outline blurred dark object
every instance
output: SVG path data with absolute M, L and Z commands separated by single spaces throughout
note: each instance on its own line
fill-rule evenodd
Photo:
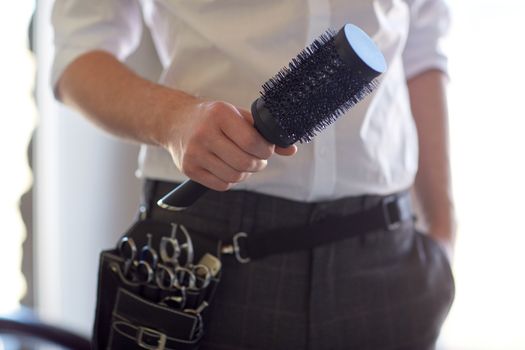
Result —
M 0 346 L 2 343 L 2 338 L 9 338 L 12 342 L 16 341 L 20 349 L 33 349 L 40 345 L 54 345 L 58 346 L 62 349 L 81 350 L 87 350 L 91 349 L 90 341 L 83 337 L 62 328 L 42 323 L 34 314 L 30 309 L 22 307 L 21 309 L 11 314 L 0 317 Z
M 22 245 L 23 254 L 22 263 L 22 272 L 25 278 L 27 288 L 26 293 L 21 300 L 22 304 L 32 308 L 35 304 L 34 299 L 34 263 L 33 258 L 34 254 L 33 237 L 33 184 L 27 190 L 20 198 L 19 203 L 19 209 L 26 231 L 26 238 Z M 28 165 L 33 173 L 33 147 L 36 131 L 35 129 L 27 149 L 27 153 Z
M 26 293 L 21 300 L 21 303 L 29 307 L 34 307 L 35 303 L 34 286 L 34 263 L 33 258 L 34 254 L 33 235 L 33 183 L 27 190 L 27 191 L 21 195 L 19 202 L 19 209 L 26 231 L 26 238 L 22 245 L 23 254 L 22 257 L 22 274 L 24 275 L 26 283 Z M 34 32 L 36 8 L 38 1 L 35 1 L 35 7 L 28 26 L 28 48 L 34 55 L 35 42 L 34 44 L 35 34 L 35 30 Z M 36 131 L 36 126 L 27 148 L 27 159 L 30 170 L 33 175 L 33 148 Z M 35 91 L 36 83 L 36 74 L 33 90 L 33 97 L 36 104 L 36 95 Z

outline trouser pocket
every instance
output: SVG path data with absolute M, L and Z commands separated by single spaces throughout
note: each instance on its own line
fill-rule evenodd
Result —
M 452 269 L 449 258 L 443 247 L 434 239 L 428 235 L 420 232 L 416 232 L 418 238 L 426 245 L 428 250 L 430 254 L 437 264 L 441 267 L 445 277 L 445 281 L 448 285 L 451 293 L 450 298 L 450 304 L 452 304 L 455 294 L 455 281 Z
M 418 257 L 418 261 L 425 275 L 421 276 L 420 280 L 424 285 L 427 290 L 428 300 L 427 311 L 422 314 L 422 321 L 430 326 L 429 339 L 429 347 L 422 345 L 421 349 L 433 348 L 433 344 L 439 335 L 439 332 L 451 308 L 455 295 L 455 283 L 453 274 L 449 260 L 443 248 L 440 244 L 427 235 L 416 232 L 415 237 L 415 246 Z

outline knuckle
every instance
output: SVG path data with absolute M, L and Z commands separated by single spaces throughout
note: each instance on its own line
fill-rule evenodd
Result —
M 189 159 L 197 153 L 197 147 L 196 143 L 192 142 L 188 143 L 188 144 L 184 153 L 184 156 L 185 160 Z
M 240 181 L 238 182 L 241 182 L 246 180 L 253 174 L 249 172 L 246 172 L 242 174 L 242 177 Z
M 262 159 L 266 160 L 270 158 L 273 154 L 274 152 L 272 147 L 265 147 L 261 155 L 262 155 Z
M 262 137 L 259 137 L 251 132 L 245 134 L 240 137 L 239 142 L 239 146 L 245 151 L 261 159 L 269 159 L 273 154 L 273 147 L 266 142 Z
M 197 174 L 197 170 L 195 166 L 189 162 L 187 161 L 183 161 L 182 164 L 181 169 L 182 173 L 191 178 L 194 178 Z
M 199 124 L 201 125 L 196 126 L 192 133 L 191 137 L 188 143 L 188 148 L 191 147 L 202 149 L 203 148 L 209 148 L 212 144 L 216 134 L 215 130 L 217 129 L 214 123 L 210 121 L 205 120 Z
M 258 145 L 257 140 L 252 137 L 247 136 L 249 135 L 245 135 L 241 137 L 239 141 L 242 149 L 251 153 L 258 149 Z
M 234 172 L 230 177 L 228 182 L 233 183 L 238 183 L 244 180 L 244 176 L 245 177 L 243 172 Z
M 224 113 L 224 111 L 228 109 L 228 104 L 222 101 L 213 101 L 208 104 L 207 109 L 211 114 L 220 114 Z
M 257 167 L 257 162 L 255 159 L 251 158 L 243 158 L 240 162 L 240 168 L 239 170 L 243 172 L 255 170 Z
M 193 133 L 192 137 L 192 141 L 202 142 L 206 140 L 209 134 L 209 123 L 204 122 L 197 126 Z
M 268 163 L 267 160 L 262 160 L 258 162 L 257 167 L 258 171 L 260 171 L 264 169 L 264 167 L 265 169 Z
M 215 190 L 223 192 L 229 190 L 232 186 L 232 184 L 227 182 L 219 182 L 215 184 L 214 187 Z
M 201 152 L 199 146 L 195 144 L 190 144 L 192 145 L 189 145 L 185 153 L 184 157 L 184 161 L 188 164 L 194 164 L 200 157 Z
M 257 159 L 256 161 L 255 159 L 252 165 L 252 170 L 255 171 L 259 171 L 263 170 L 266 166 L 267 162 L 268 161 L 264 160 Z

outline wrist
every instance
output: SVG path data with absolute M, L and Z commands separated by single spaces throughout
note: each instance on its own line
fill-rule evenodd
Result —
M 433 238 L 443 249 L 447 256 L 450 262 L 452 259 L 454 251 L 456 235 L 456 221 L 450 220 L 445 223 L 441 222 L 429 226 L 429 236 Z
M 163 86 L 158 85 L 151 95 L 152 115 L 150 115 L 151 124 L 150 125 L 152 143 L 158 146 L 169 150 L 176 141 L 183 133 L 182 129 L 184 116 L 188 115 L 192 106 L 201 102 L 198 98 L 178 90 L 174 90 Z
M 446 238 L 442 235 L 437 235 L 430 232 L 429 235 L 443 250 L 449 261 L 450 262 L 452 262 L 454 253 L 454 239 L 447 237 Z

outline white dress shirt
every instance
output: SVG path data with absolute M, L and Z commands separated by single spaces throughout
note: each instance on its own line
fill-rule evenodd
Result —
M 159 83 L 211 100 L 223 100 L 247 109 L 258 96 L 262 84 L 271 77 L 302 49 L 329 28 L 337 30 L 349 22 L 359 26 L 373 38 L 385 56 L 389 68 L 376 91 L 321 133 L 309 144 L 299 144 L 299 152 L 294 157 L 274 156 L 269 160 L 267 168 L 235 187 L 303 201 L 316 201 L 363 194 L 387 194 L 410 187 L 416 173 L 418 156 L 416 131 L 409 104 L 406 80 L 428 69 L 446 70 L 446 58 L 439 44 L 449 25 L 448 9 L 442 0 L 144 0 L 56 0 L 53 15 L 55 30 L 56 55 L 52 75 L 54 85 L 67 65 L 80 55 L 93 49 L 106 50 L 122 60 L 138 46 L 142 30 L 142 15 L 150 30 L 164 70 Z M 138 176 L 180 182 L 185 178 L 177 169 L 166 151 L 152 146 L 143 146 L 139 158 Z

